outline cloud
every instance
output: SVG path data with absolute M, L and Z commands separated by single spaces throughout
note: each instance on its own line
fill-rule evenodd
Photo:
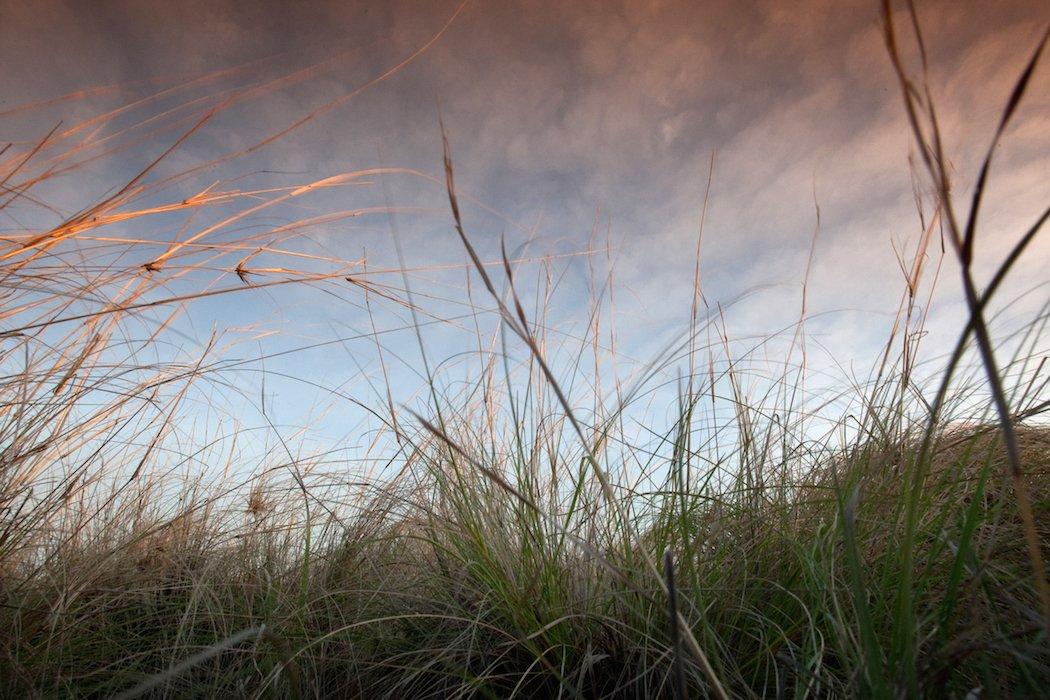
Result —
M 537 249 L 580 250 L 587 245 L 598 206 L 618 248 L 619 329 L 628 352 L 643 355 L 688 314 L 695 240 L 710 154 L 717 152 L 716 174 L 702 248 L 706 296 L 727 301 L 764 284 L 780 285 L 741 304 L 735 317 L 745 331 L 779 329 L 797 313 L 801 281 L 820 206 L 821 223 L 810 287 L 811 310 L 862 309 L 876 319 L 895 307 L 902 284 L 892 245 L 914 246 L 919 230 L 907 165 L 910 143 L 899 94 L 883 45 L 874 1 L 746 2 L 620 2 L 475 2 L 432 49 L 399 74 L 236 167 L 294 174 L 271 177 L 304 182 L 379 163 L 415 168 L 440 178 L 439 104 L 451 136 L 460 189 L 506 215 L 507 221 L 467 204 L 468 227 L 483 251 L 495 256 L 501 232 L 519 244 L 542 212 Z M 187 148 L 180 167 L 217 149 L 239 146 L 392 66 L 437 30 L 454 9 L 454 3 L 248 3 L 43 2 L 5 4 L 0 17 L 1 108 L 89 86 L 190 75 L 267 57 L 257 71 L 270 75 L 357 48 L 311 80 L 252 102 Z M 1037 2 L 961 3 L 938 0 L 919 4 L 931 56 L 931 80 L 964 197 L 1011 85 L 1050 17 L 1050 8 Z M 980 249 L 1001 252 L 1050 200 L 1050 68 L 1043 66 L 998 158 Z M 400 176 L 389 180 L 391 198 L 426 210 L 398 219 L 411 263 L 462 261 L 440 184 Z M 365 245 L 376 257 L 393 256 L 385 220 L 317 231 L 318 245 L 351 258 Z M 874 327 L 846 315 L 820 325 L 829 346 L 859 352 Z M 285 219 L 347 206 L 341 191 L 273 216 Z M 586 266 L 578 262 L 564 282 L 564 309 L 580 308 Z M 1038 282 L 1041 265 L 1025 263 L 1015 289 Z M 353 202 L 384 203 L 381 188 L 353 193 Z M 943 274 L 945 299 L 954 291 L 954 268 Z M 1050 249 L 1041 241 L 1031 259 L 1045 259 Z

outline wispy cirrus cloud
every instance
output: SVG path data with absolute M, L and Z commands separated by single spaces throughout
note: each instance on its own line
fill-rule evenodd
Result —
M 814 320 L 813 327 L 833 353 L 864 355 L 882 338 L 884 314 L 894 310 L 903 279 L 893 251 L 914 247 L 920 229 L 907 165 L 910 144 L 899 93 L 883 45 L 875 2 L 475 2 L 466 7 L 440 41 L 398 73 L 242 162 L 208 176 L 233 176 L 238 166 L 282 181 L 306 181 L 377 164 L 416 169 L 437 178 L 389 177 L 387 190 L 362 195 L 364 203 L 383 204 L 387 196 L 418 211 L 398 217 L 410 264 L 461 263 L 464 254 L 451 231 L 440 180 L 439 108 L 450 133 L 460 188 L 504 217 L 467 203 L 467 224 L 481 249 L 494 256 L 503 232 L 516 247 L 537 224 L 533 250 L 579 251 L 589 244 L 596 217 L 615 247 L 618 323 L 625 350 L 645 357 L 688 315 L 695 241 L 711 154 L 717 161 L 702 251 L 704 292 L 712 304 L 772 284 L 734 309 L 731 324 L 742 332 L 768 333 L 798 316 L 801 280 L 821 212 L 810 290 L 810 312 L 844 311 Z M 328 58 L 333 62 L 314 76 L 253 100 L 172 158 L 173 170 L 190 166 L 218 150 L 236 150 L 394 66 L 442 27 L 459 3 L 63 3 L 6 3 L 0 13 L 1 109 L 101 84 L 128 88 L 110 101 L 148 93 L 155 85 L 253 61 L 243 80 L 278 74 Z M 932 86 L 964 197 L 1013 81 L 1050 18 L 1050 10 L 1037 2 L 961 3 L 939 1 L 918 3 L 930 50 Z M 993 253 L 1009 244 L 1050 199 L 1050 69 L 1039 70 L 1023 109 L 1001 148 L 979 248 Z M 366 248 L 378 259 L 393 260 L 387 221 L 380 219 L 345 228 L 335 224 L 310 231 L 311 241 L 348 258 Z M 267 213 L 269 226 L 349 205 L 345 193 L 333 194 Z M 1018 273 L 1015 292 L 1040 282 L 1050 246 L 1040 241 Z M 577 260 L 562 280 L 566 314 L 586 295 L 585 264 Z M 9 117 L 5 130 L 22 139 L 45 123 L 34 114 Z M 48 114 L 86 115 L 93 103 L 72 102 Z M 941 333 L 947 337 L 958 319 L 947 300 Z M 104 166 L 115 179 L 132 165 L 117 158 Z M 951 265 L 942 276 L 946 301 L 955 287 Z

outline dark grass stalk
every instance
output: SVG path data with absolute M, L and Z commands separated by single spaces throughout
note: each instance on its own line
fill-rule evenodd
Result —
M 684 667 L 682 661 L 681 635 L 678 622 L 679 616 L 677 602 L 677 589 L 675 583 L 673 556 L 669 547 L 664 550 L 664 568 L 667 592 L 669 626 L 672 642 L 674 680 L 673 681 L 674 695 L 679 700 L 684 700 L 688 697 Z
M 913 30 L 922 55 L 925 100 L 920 104 L 920 94 L 908 76 L 898 47 L 890 2 L 883 0 L 885 39 L 901 88 L 913 133 L 949 224 L 950 239 L 957 254 L 970 320 L 964 338 L 971 329 L 975 336 L 996 411 L 998 415 L 1018 510 L 1024 524 L 1024 533 L 1045 623 L 1050 632 L 1050 584 L 1047 579 L 1028 488 L 1024 480 L 1013 416 L 1004 389 L 984 313 L 984 294 L 978 292 L 971 270 L 978 214 L 995 149 L 1022 99 L 1050 35 L 1050 27 L 1046 30 L 1012 91 L 981 167 L 964 231 L 958 225 L 950 189 L 950 180 L 941 144 L 940 129 L 929 88 L 926 84 L 926 55 L 914 3 L 909 0 L 908 8 Z M 1011 255 L 999 268 L 1005 274 L 1016 258 Z M 1045 218 L 1045 214 L 1031 230 L 1032 239 Z M 1030 239 L 1026 234 L 1020 244 L 1019 255 Z M 924 110 L 927 118 L 925 130 L 919 116 Z M 904 610 L 902 616 L 911 612 Z

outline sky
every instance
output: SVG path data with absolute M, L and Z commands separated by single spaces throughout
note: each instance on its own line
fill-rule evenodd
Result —
M 286 249 L 392 268 L 399 266 L 398 242 L 415 292 L 434 316 L 455 316 L 482 292 L 476 276 L 470 291 L 444 191 L 440 119 L 448 133 L 467 232 L 485 259 L 498 260 L 501 237 L 514 256 L 554 256 L 548 265 L 520 262 L 520 284 L 530 290 L 548 274 L 555 283 L 549 323 L 572 337 L 589 323 L 592 269 L 614 268 L 603 317 L 613 327 L 622 363 L 644 362 L 681 333 L 689 318 L 701 214 L 701 286 L 708 314 L 722 304 L 733 337 L 762 337 L 792 324 L 799 317 L 804 279 L 814 367 L 867 367 L 886 335 L 904 285 L 897 254 L 907 258 L 922 234 L 909 162 L 912 146 L 899 90 L 882 39 L 877 1 L 859 0 L 787 2 L 586 1 L 472 2 L 68 2 L 24 0 L 0 3 L 0 137 L 23 151 L 60 121 L 65 127 L 128 104 L 128 111 L 73 136 L 100 150 L 107 136 L 141 141 L 44 185 L 47 201 L 66 214 L 112 190 L 173 142 L 196 114 L 245 86 L 292 75 L 221 112 L 150 174 L 157 180 L 242 148 L 312 113 L 315 117 L 249 155 L 208 167 L 152 196 L 177 200 L 218 182 L 219 189 L 295 186 L 369 168 L 398 169 L 311 192 L 237 222 L 238 231 L 267 232 L 297 220 L 355 208 L 397 209 L 318 223 L 281 240 Z M 204 301 L 188 309 L 179 332 L 200 342 L 215 326 L 246 339 L 233 353 L 239 358 L 340 338 L 356 339 L 268 361 L 269 371 L 308 378 L 311 387 L 272 380 L 268 395 L 290 425 L 327 405 L 323 388 L 338 386 L 378 402 L 379 359 L 369 329 L 410 325 L 404 309 L 377 300 L 377 321 L 368 319 L 360 292 L 283 289 Z M 1050 20 L 1050 5 L 1037 1 L 955 2 L 933 0 L 916 3 L 929 50 L 930 80 L 961 197 L 965 198 L 1010 90 Z M 1050 199 L 1050 66 L 1040 65 L 1016 120 L 999 148 L 977 248 L 977 274 L 985 276 Z M 1019 267 L 1005 300 L 1034 289 L 1006 311 L 1022 317 L 1045 302 L 1050 241 L 1043 237 Z M 961 310 L 955 263 L 946 257 L 929 326 L 934 355 L 958 332 Z M 422 372 L 416 334 L 405 330 L 383 335 L 400 400 L 416 395 Z M 152 217 L 113 228 L 117 235 L 161 241 L 184 237 L 229 213 L 221 208 L 187 224 L 182 217 Z M 433 323 L 423 334 L 436 363 L 462 349 L 463 325 Z M 9 231 L 44 230 L 60 215 L 28 206 L 0 227 Z M 231 284 L 236 278 L 229 266 L 216 265 L 208 284 Z M 339 434 L 349 437 L 362 423 L 348 421 Z M 919 173 L 929 217 L 930 189 Z

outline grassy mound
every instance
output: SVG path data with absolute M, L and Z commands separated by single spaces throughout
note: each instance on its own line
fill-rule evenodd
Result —
M 346 696 L 558 695 L 646 697 L 671 693 L 679 658 L 687 686 L 711 692 L 702 667 L 674 646 L 666 598 L 643 559 L 672 560 L 678 610 L 688 619 L 715 676 L 732 695 L 840 695 L 887 686 L 914 673 L 922 694 L 957 696 L 978 688 L 993 695 L 1037 694 L 1050 673 L 1047 647 L 1011 489 L 1003 477 L 1003 453 L 997 431 L 972 429 L 939 434 L 918 494 L 910 590 L 902 587 L 905 488 L 918 468 L 915 440 L 863 445 L 793 477 L 778 477 L 757 488 L 736 482 L 719 491 L 694 491 L 671 479 L 654 493 L 624 495 L 630 522 L 621 524 L 601 501 L 599 488 L 583 488 L 575 505 L 530 491 L 521 499 L 449 456 L 437 440 L 415 453 L 412 484 L 361 496 L 352 516 L 327 521 L 313 542 L 262 493 L 245 507 L 243 526 L 232 530 L 209 520 L 204 503 L 186 504 L 175 514 L 137 513 L 134 520 L 62 543 L 44 563 L 7 572 L 4 579 L 5 685 L 13 694 L 112 695 L 147 682 L 151 691 L 178 697 L 258 693 Z M 1019 431 L 1041 539 L 1050 539 L 1050 430 Z M 484 467 L 506 473 L 520 467 L 485 460 Z M 904 595 L 911 615 L 900 614 Z

